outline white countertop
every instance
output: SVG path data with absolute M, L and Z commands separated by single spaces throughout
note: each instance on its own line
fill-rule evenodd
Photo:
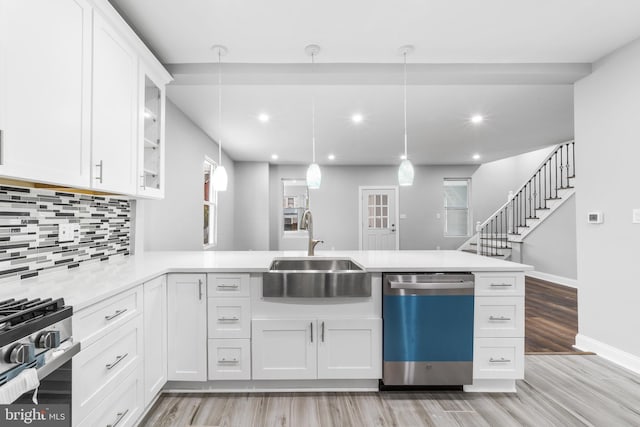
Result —
M 251 272 L 258 273 L 267 271 L 272 259 L 278 257 L 305 257 L 307 252 L 299 251 L 189 251 L 183 252 L 147 252 L 137 255 L 112 257 L 109 261 L 81 263 L 78 268 L 44 273 L 37 277 L 21 280 L 17 279 L 0 282 L 0 300 L 12 298 L 65 298 L 66 304 L 73 306 L 76 311 L 163 274 L 173 272 Z M 370 272 L 391 272 L 468 271 L 472 272 L 493 271 L 524 271 L 533 270 L 531 266 L 494 259 L 459 251 L 318 251 L 315 257 L 349 257 Z

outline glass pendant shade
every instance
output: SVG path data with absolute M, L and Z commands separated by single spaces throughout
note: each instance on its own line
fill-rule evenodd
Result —
M 316 162 L 309 165 L 307 170 L 306 177 L 307 185 L 309 189 L 319 189 L 321 184 L 321 171 L 319 166 Z
M 404 159 L 401 163 L 398 170 L 398 181 L 400 186 L 410 186 L 413 184 L 414 176 L 414 169 L 412 163 L 408 159 Z
M 218 192 L 227 190 L 228 182 L 228 176 L 225 168 L 221 164 L 215 168 L 212 177 L 212 182 L 214 190 Z

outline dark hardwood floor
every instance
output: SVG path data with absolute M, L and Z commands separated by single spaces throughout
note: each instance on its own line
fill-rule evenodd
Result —
M 530 277 L 526 277 L 525 292 L 525 353 L 530 354 L 592 354 L 577 351 L 572 347 L 575 342 L 575 336 L 578 331 L 577 290 L 572 288 Z

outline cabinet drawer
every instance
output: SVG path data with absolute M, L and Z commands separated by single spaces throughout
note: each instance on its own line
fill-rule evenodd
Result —
M 208 274 L 208 297 L 236 297 L 241 296 L 248 297 L 250 294 L 250 278 L 249 274 Z
M 524 295 L 524 273 L 475 273 L 475 296 L 517 296 Z
M 476 338 L 474 348 L 474 358 L 473 375 L 474 379 L 520 379 L 524 378 L 524 338 Z
M 521 297 L 475 297 L 475 337 L 506 337 L 519 338 L 524 336 L 524 299 Z
M 110 395 L 101 402 L 79 425 L 79 427 L 92 427 L 102 425 L 123 427 L 132 426 L 142 413 L 143 406 L 142 402 L 143 398 L 143 392 L 142 379 L 137 370 L 127 376 Z
M 73 323 L 73 334 L 75 339 L 82 342 L 83 348 L 86 348 L 102 336 L 117 328 L 141 312 L 142 306 L 142 287 L 139 286 L 131 290 L 115 296 L 98 304 L 89 307 L 74 314 Z
M 247 380 L 251 379 L 250 339 L 210 339 L 208 342 L 208 378 L 211 380 Z
M 114 390 L 131 371 L 140 371 L 142 366 L 141 361 L 143 316 L 137 316 L 114 331 L 105 336 L 87 349 L 82 351 L 73 358 L 72 385 L 74 419 L 82 419 L 98 405 L 110 393 Z
M 250 320 L 251 316 L 250 309 L 250 302 L 249 298 L 208 298 L 208 338 L 250 338 Z

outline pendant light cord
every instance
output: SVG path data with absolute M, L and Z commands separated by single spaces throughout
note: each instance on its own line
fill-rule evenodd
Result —
M 315 92 L 312 87 L 312 163 L 316 163 L 315 137 Z M 312 76 L 314 73 L 315 53 L 311 52 L 311 70 Z
M 406 160 L 407 158 L 407 152 L 408 154 L 407 147 L 407 82 L 406 59 L 406 50 L 403 55 L 404 57 L 404 78 L 403 84 L 404 88 L 403 92 L 404 102 L 404 154 Z
M 219 94 L 218 99 L 219 97 L 218 104 L 218 118 L 219 134 L 218 138 L 219 138 L 218 142 L 219 154 L 219 165 L 222 166 L 222 148 L 221 150 L 222 144 L 222 85 L 221 87 L 222 82 L 221 63 L 221 48 L 218 48 L 218 59 L 219 63 L 218 72 L 218 90 Z

